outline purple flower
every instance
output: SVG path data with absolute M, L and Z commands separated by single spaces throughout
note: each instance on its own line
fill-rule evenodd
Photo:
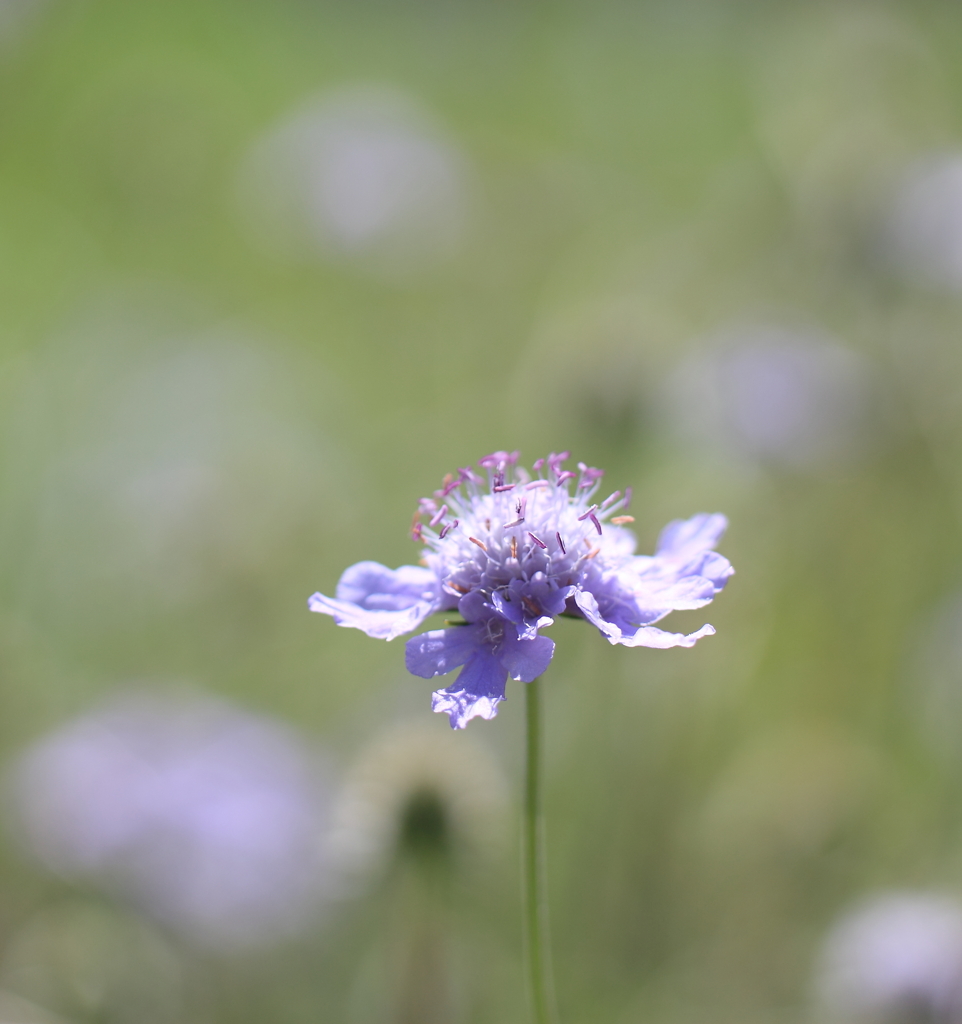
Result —
M 321 906 L 332 877 L 322 843 L 327 814 L 325 789 L 317 785 L 312 753 L 286 728 L 215 699 L 183 693 L 138 691 L 122 694 L 42 738 L 16 762 L 8 780 L 14 821 L 28 845 L 53 872 L 97 885 L 132 902 L 191 941 L 204 946 L 229 949 L 273 941 L 299 930 Z
M 577 471 L 562 469 L 568 452 L 536 461 L 533 474 L 516 465 L 518 453 L 496 452 L 478 461 L 486 477 L 468 467 L 448 476 L 433 498 L 422 499 L 411 535 L 427 547 L 420 567 L 406 566 L 394 571 L 373 562 L 358 563 L 343 574 L 334 599 L 315 593 L 308 607 L 378 638 L 390 639 L 412 630 L 435 611 L 457 610 L 466 623 L 422 634 L 407 642 L 406 665 L 413 674 L 429 678 L 462 668 L 454 685 L 434 693 L 433 710 L 448 713 L 453 728 L 463 728 L 472 717 L 493 718 L 504 695 L 507 678 L 529 682 L 543 673 L 553 656 L 554 642 L 538 634 L 561 614 L 585 618 L 613 644 L 662 648 L 691 645 L 715 631 L 709 624 L 688 635 L 663 631 L 653 625 L 674 610 L 699 608 L 711 601 L 734 571 L 728 561 L 712 549 L 728 525 L 724 516 L 703 514 L 670 523 L 662 533 L 654 556 L 635 556 L 635 536 L 624 526 L 634 518 L 624 514 L 632 498 L 630 489 L 596 501 L 603 472 L 579 462 Z

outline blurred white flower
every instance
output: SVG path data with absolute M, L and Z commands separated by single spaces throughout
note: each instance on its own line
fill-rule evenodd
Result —
M 459 861 L 483 860 L 496 852 L 504 837 L 504 814 L 507 802 L 505 781 L 496 761 L 480 741 L 423 723 L 394 725 L 361 752 L 347 778 L 335 810 L 331 846 L 336 862 L 357 878 L 383 867 L 393 856 L 409 853 L 439 853 Z M 436 850 L 425 849 L 422 845 L 436 844 Z
M 962 1016 L 962 905 L 946 896 L 912 892 L 895 892 L 878 896 L 841 918 L 829 933 L 820 956 L 816 977 L 818 992 L 827 1008 L 844 1020 L 943 1022 L 957 1022 Z
M 864 451 L 868 437 L 873 385 L 871 368 L 865 358 L 817 333 L 781 327 L 754 326 L 722 336 L 681 363 L 667 380 L 662 402 L 671 427 L 689 443 L 722 450 L 731 456 L 804 468 L 847 461 Z
M 906 175 L 895 195 L 884 231 L 882 256 L 908 279 L 931 287 L 955 290 L 962 289 L 962 153 L 949 153 L 917 163 Z
M 241 211 L 257 237 L 271 251 L 288 258 L 309 258 L 312 254 L 335 258 L 360 258 L 378 269 L 402 273 L 434 262 L 455 250 L 463 235 L 467 209 L 467 168 L 463 157 L 410 98 L 391 89 L 360 87 L 327 95 L 304 105 L 272 128 L 251 148 L 238 176 Z
M 123 694 L 44 737 L 21 757 L 11 774 L 14 821 L 25 842 L 48 868 L 65 876 L 102 885 L 199 943 L 216 946 L 257 945 L 298 929 L 319 905 L 328 876 L 323 841 L 326 806 L 311 757 L 293 734 L 283 726 L 208 697 L 145 691 Z

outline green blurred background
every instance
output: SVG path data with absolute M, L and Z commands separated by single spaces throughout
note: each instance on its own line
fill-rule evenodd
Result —
M 678 613 L 669 629 L 715 623 L 719 634 L 690 650 L 613 649 L 585 624 L 561 620 L 547 686 L 550 882 L 558 988 L 565 1024 L 808 1022 L 821 1014 L 811 980 L 823 936 L 840 913 L 870 893 L 901 888 L 962 893 L 962 532 L 962 11 L 956 3 L 428 2 L 5 0 L 0 5 L 0 653 L 2 753 L 9 764 L 41 737 L 129 687 L 201 691 L 292 729 L 323 760 L 324 814 L 340 821 L 351 779 L 384 773 L 379 866 L 341 878 L 307 923 L 276 940 L 212 949 L 141 913 L 102 877 L 50 871 L 8 812 L 0 879 L 0 1017 L 6 1021 L 507 1023 L 525 1020 L 516 847 L 522 711 L 515 683 L 496 721 L 470 724 L 460 768 L 426 681 L 405 675 L 402 641 L 386 645 L 307 613 L 305 599 L 359 559 L 413 563 L 410 514 L 447 472 L 496 448 L 521 449 L 523 462 L 566 448 L 633 492 L 640 551 L 671 518 L 724 510 L 732 526 L 721 547 L 738 574 L 708 613 Z M 405 748 L 440 754 L 409 776 Z

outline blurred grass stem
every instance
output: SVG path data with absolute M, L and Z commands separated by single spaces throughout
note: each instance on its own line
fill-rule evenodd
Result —
M 557 1020 L 550 956 L 542 786 L 542 719 L 540 678 L 525 685 L 527 718 L 526 729 L 526 772 L 523 815 L 523 865 L 526 971 L 534 1020 L 535 1024 L 556 1024 Z

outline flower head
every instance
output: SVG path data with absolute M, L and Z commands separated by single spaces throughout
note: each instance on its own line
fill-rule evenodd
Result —
M 277 724 L 211 698 L 161 690 L 123 693 L 42 738 L 15 763 L 9 782 L 14 824 L 31 850 L 52 870 L 67 877 L 87 881 L 123 897 L 197 945 L 228 949 L 266 943 L 297 932 L 321 906 L 331 877 L 319 839 L 327 820 L 327 787 L 318 786 L 312 756 L 295 735 Z
M 817 987 L 827 1009 L 840 1019 L 866 1021 L 958 1021 L 962 1012 L 962 909 L 956 899 L 943 894 L 911 891 L 897 891 L 878 894 L 842 916 L 828 934 L 818 962 Z
M 728 523 L 723 515 L 701 514 L 669 524 L 662 533 L 655 556 L 635 556 L 635 536 L 627 528 L 631 489 L 597 500 L 604 472 L 579 462 L 576 471 L 563 468 L 568 452 L 535 461 L 532 473 L 517 465 L 518 453 L 498 451 L 478 461 L 481 471 L 466 467 L 448 475 L 434 497 L 421 499 L 411 535 L 426 547 L 421 565 L 392 570 L 373 562 L 361 562 L 345 571 L 333 599 L 318 593 L 309 598 L 309 609 L 333 616 L 338 625 L 357 627 L 371 636 L 390 639 L 414 629 L 433 612 L 457 609 L 465 623 L 424 633 L 407 641 L 406 665 L 413 674 L 428 678 L 462 668 L 454 685 L 434 693 L 433 710 L 448 713 L 453 728 L 463 728 L 472 717 L 494 718 L 508 677 L 529 683 L 544 672 L 553 656 L 554 642 L 540 633 L 561 613 L 589 620 L 614 645 L 659 647 L 689 646 L 715 630 L 709 624 L 689 635 L 665 632 L 653 625 L 673 610 L 698 608 L 710 602 L 734 571 L 726 559 L 712 550 Z

